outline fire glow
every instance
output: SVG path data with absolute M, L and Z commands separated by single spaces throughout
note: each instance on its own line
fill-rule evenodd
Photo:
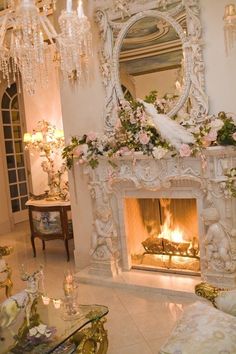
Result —
M 181 231 L 179 227 L 177 227 L 174 229 L 171 228 L 172 222 L 172 216 L 171 212 L 167 209 L 170 203 L 170 200 L 161 199 L 160 202 L 162 207 L 164 207 L 164 211 L 165 221 L 163 225 L 161 225 L 161 232 L 158 236 L 158 237 L 169 240 L 170 241 L 179 243 L 184 242 L 184 239 L 182 229 Z

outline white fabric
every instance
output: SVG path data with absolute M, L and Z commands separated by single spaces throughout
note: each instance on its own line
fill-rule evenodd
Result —
M 201 302 L 197 302 L 186 309 L 182 317 L 178 322 L 167 342 L 160 350 L 159 354 L 236 354 L 236 318 L 221 311 L 215 308 L 210 304 Z
M 236 290 L 233 290 L 229 291 L 221 292 L 215 299 L 215 303 L 217 308 L 225 312 L 234 316 L 236 316 Z

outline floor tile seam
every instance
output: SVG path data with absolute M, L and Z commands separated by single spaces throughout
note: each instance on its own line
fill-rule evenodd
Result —
M 140 342 L 132 344 L 126 346 L 122 346 L 118 348 L 120 349 L 128 349 L 135 345 L 142 343 L 143 342 Z M 144 339 L 143 341 L 148 347 L 149 348 L 151 353 L 153 354 L 157 354 L 158 353 L 154 353 L 150 348 L 150 346 L 148 346 L 146 340 Z M 116 347 L 114 347 L 114 350 L 116 350 Z M 107 354 L 109 354 L 109 349 L 108 352 Z M 128 354 L 130 353 L 125 353 Z M 147 353 L 142 353 L 145 354 Z

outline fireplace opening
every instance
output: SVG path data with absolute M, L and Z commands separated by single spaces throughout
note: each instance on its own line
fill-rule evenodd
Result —
M 157 199 L 145 198 L 125 198 L 125 226 L 128 243 L 129 255 L 132 268 L 150 270 L 189 274 L 189 273 L 199 275 L 200 269 L 200 253 L 199 248 L 198 225 L 197 206 L 196 199 L 167 199 L 161 198 Z

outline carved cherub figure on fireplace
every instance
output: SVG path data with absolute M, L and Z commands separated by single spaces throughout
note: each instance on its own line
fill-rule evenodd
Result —
M 94 258 L 99 259 L 109 259 L 113 256 L 116 251 L 114 245 L 117 239 L 117 235 L 116 231 L 112 217 L 111 212 L 108 208 L 103 206 L 103 207 L 97 209 L 96 214 L 96 218 L 94 224 L 94 229 L 92 235 L 91 248 L 90 253 Z
M 206 258 L 208 264 L 208 268 L 213 270 L 230 272 L 234 270 L 234 265 L 232 261 L 231 250 L 230 238 L 222 222 L 221 222 L 219 213 L 217 209 L 213 207 L 211 207 L 203 210 L 202 214 L 205 225 L 208 227 L 205 238 Z

